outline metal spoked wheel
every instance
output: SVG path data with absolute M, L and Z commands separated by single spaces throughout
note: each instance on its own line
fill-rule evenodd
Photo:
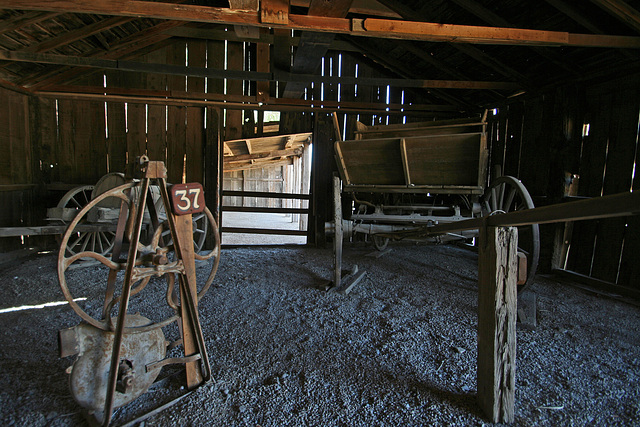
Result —
M 193 215 L 192 220 L 194 250 L 197 255 L 203 250 L 204 245 L 209 229 L 209 224 L 215 222 L 211 213 L 206 207 L 204 211 Z M 155 206 L 160 222 L 166 224 L 167 218 L 162 199 L 158 199 L 155 203 Z M 162 235 L 162 236 L 165 243 L 169 246 L 173 243 L 168 225 Z
M 532 209 L 535 207 L 529 193 L 521 181 L 511 176 L 503 176 L 496 179 L 492 184 L 486 193 L 483 202 L 484 214 L 493 215 L 527 209 Z M 536 272 L 538 264 L 540 252 L 540 236 L 538 223 L 537 224 L 518 227 L 518 251 L 522 252 L 526 255 L 527 261 L 527 278 L 526 283 L 518 287 L 518 293 L 524 292 L 532 282 Z
M 166 326 L 178 319 L 179 302 L 176 296 L 176 274 L 182 267 L 181 261 L 176 260 L 173 246 L 166 243 L 160 243 L 160 236 L 167 232 L 165 220 L 156 227 L 149 222 L 145 221 L 147 239 L 139 241 L 134 260 L 128 260 L 127 251 L 123 249 L 117 259 L 112 260 L 99 251 L 87 247 L 71 254 L 67 251 L 60 251 L 58 257 L 58 276 L 61 288 L 65 298 L 75 312 L 87 323 L 99 329 L 107 331 L 114 330 L 112 314 L 120 300 L 116 291 L 122 286 L 109 286 L 109 280 L 121 281 L 128 263 L 134 263 L 134 276 L 145 278 L 132 282 L 131 297 L 141 292 L 148 285 L 160 292 L 153 292 L 153 298 L 158 298 L 158 308 L 162 299 L 166 297 L 165 310 L 157 313 L 158 318 L 148 324 L 123 328 L 125 333 L 144 332 Z M 67 247 L 77 234 L 75 230 L 78 225 L 83 223 L 100 203 L 119 204 L 121 208 L 109 209 L 110 214 L 101 224 L 116 235 L 116 224 L 126 224 L 134 217 L 139 201 L 134 200 L 138 194 L 135 190 L 137 183 L 131 182 L 105 192 L 88 203 L 76 216 L 69 226 L 62 239 L 61 247 Z M 202 298 L 209 288 L 217 270 L 220 254 L 220 245 L 217 225 L 210 211 L 205 209 L 204 215 L 215 239 L 212 250 L 206 253 L 195 253 L 195 259 L 201 261 L 208 261 L 211 270 L 202 285 L 198 284 L 198 300 Z M 98 272 L 88 280 L 93 282 L 88 284 L 86 275 L 78 276 L 74 264 L 88 258 L 98 262 L 98 270 L 105 273 L 103 278 Z M 151 262 L 156 256 L 166 256 L 167 262 L 160 265 Z M 127 245 L 127 231 L 123 229 L 123 245 Z M 166 280 L 166 286 L 162 286 L 162 282 L 156 279 L 163 275 Z M 146 206 L 145 217 L 151 214 Z

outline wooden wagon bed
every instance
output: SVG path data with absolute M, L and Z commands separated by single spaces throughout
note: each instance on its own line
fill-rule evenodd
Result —
M 459 120 L 419 123 L 408 125 L 375 126 L 357 131 L 355 140 L 339 141 L 335 143 L 336 160 L 345 192 L 434 193 L 481 195 L 485 190 L 488 154 L 484 121 L 476 119 Z

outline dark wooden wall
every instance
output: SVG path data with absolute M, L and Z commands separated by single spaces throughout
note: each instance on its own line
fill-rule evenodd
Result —
M 490 127 L 491 166 L 500 165 L 504 174 L 518 177 L 526 186 L 538 206 L 561 202 L 572 197 L 594 197 L 640 189 L 638 130 L 640 107 L 640 79 L 635 76 L 620 81 L 588 86 L 565 86 L 542 96 L 498 107 L 497 115 L 489 114 Z M 577 222 L 568 226 L 566 237 L 570 238 L 563 247 L 562 238 L 565 234 L 565 224 L 541 226 L 542 251 L 540 268 L 545 271 L 555 268 L 565 269 L 640 292 L 640 219 L 636 217 L 620 218 Z M 588 134 L 582 132 L 589 124 Z
M 29 96 L 6 89 L 0 88 L 0 142 L 0 202 L 3 206 L 0 210 L 0 227 L 27 225 L 33 220 L 33 207 L 37 189 L 33 182 L 35 163 L 31 154 L 29 127 Z M 4 238 L 1 243 L 6 250 L 19 249 L 23 244 L 22 238 L 16 237 L 14 238 Z

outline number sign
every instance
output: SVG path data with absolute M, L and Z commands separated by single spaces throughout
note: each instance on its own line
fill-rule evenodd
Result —
M 174 215 L 184 215 L 202 212 L 205 207 L 204 194 L 202 185 L 198 183 L 188 183 L 184 184 L 176 184 L 171 186 L 171 191 L 172 207 Z

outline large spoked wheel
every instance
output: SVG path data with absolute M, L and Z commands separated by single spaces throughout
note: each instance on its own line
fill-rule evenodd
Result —
M 69 239 L 66 249 L 69 254 L 73 255 L 79 252 L 88 251 L 96 252 L 106 256 L 112 250 L 115 239 L 115 233 L 107 230 L 99 230 L 93 231 L 85 229 L 76 231 L 73 237 Z M 95 190 L 95 186 L 87 185 L 74 188 L 66 193 L 57 205 L 58 208 L 75 209 L 79 212 L 92 201 L 92 194 Z M 82 224 L 89 225 L 88 220 Z
M 96 328 L 107 331 L 114 330 L 112 314 L 121 297 L 116 293 L 122 288 L 122 282 L 127 263 L 134 263 L 134 277 L 141 277 L 133 281 L 130 296 L 138 294 L 148 286 L 157 290 L 150 296 L 146 293 L 144 299 L 154 299 L 154 318 L 150 324 L 124 328 L 125 333 L 143 332 L 163 327 L 178 319 L 179 306 L 176 275 L 182 267 L 182 262 L 176 259 L 173 246 L 161 241 L 160 236 L 167 231 L 166 221 L 162 221 L 155 227 L 150 221 L 144 220 L 147 239 L 139 241 L 134 260 L 129 260 L 126 249 L 128 232 L 124 230 L 123 242 L 124 246 L 117 260 L 108 259 L 102 252 L 85 248 L 72 254 L 65 250 L 60 250 L 58 257 L 58 276 L 61 288 L 66 300 L 75 312 L 85 321 Z M 123 223 L 118 214 L 127 216 L 124 223 L 130 223 L 139 204 L 136 182 L 131 182 L 105 192 L 88 203 L 78 214 L 70 224 L 62 239 L 61 248 L 67 248 L 70 242 L 77 235 L 76 227 L 86 221 L 88 215 L 94 216 L 95 208 L 103 203 L 122 207 L 109 209 L 110 215 L 103 227 L 109 227 L 115 235 L 118 220 Z M 197 284 L 198 292 L 198 300 L 202 298 L 212 283 L 219 264 L 220 248 L 218 227 L 210 211 L 205 208 L 204 217 L 210 223 L 206 226 L 213 231 L 214 242 L 212 251 L 196 253 L 195 258 L 200 261 L 209 261 L 210 272 L 202 282 Z M 74 263 L 90 259 L 98 262 L 97 272 L 89 277 L 83 272 L 74 268 Z M 151 261 L 158 255 L 167 256 L 168 262 L 159 266 Z M 107 283 L 110 276 L 115 277 L 116 285 L 109 292 Z M 147 205 L 145 217 L 149 216 L 150 212 Z M 166 280 L 158 280 L 162 275 Z M 161 304 L 165 298 L 165 304 Z
M 535 207 L 529 193 L 521 181 L 511 176 L 503 176 L 496 179 L 485 194 L 483 206 L 485 215 L 493 215 L 527 209 L 532 209 Z M 540 236 L 538 223 L 537 224 L 518 227 L 518 251 L 522 252 L 526 255 L 527 261 L 527 281 L 522 285 L 518 286 L 518 293 L 524 292 L 533 281 L 538 266 L 540 251 Z
M 198 254 L 202 251 L 210 228 L 210 224 L 216 224 L 210 211 L 207 208 L 202 212 L 194 214 L 192 218 L 193 237 L 194 249 L 195 253 Z M 166 225 L 167 217 L 162 199 L 160 198 L 155 202 L 155 206 L 160 222 Z M 173 242 L 169 228 L 166 226 L 162 236 L 164 241 L 170 246 Z

